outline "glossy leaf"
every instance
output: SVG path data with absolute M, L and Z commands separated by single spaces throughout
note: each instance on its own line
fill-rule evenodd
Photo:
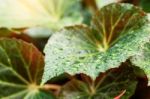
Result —
M 43 26 L 49 27 L 53 30 L 62 28 L 64 26 L 72 24 L 79 23 L 82 21 L 82 17 L 80 11 L 80 5 L 79 0 L 39 0 L 12 0 L 0 0 L 0 10 L 1 8 L 0 15 L 0 27 L 15 28 L 29 27 L 40 26 L 45 27 Z
M 128 64 L 123 64 L 120 68 L 114 69 L 112 69 L 103 74 L 99 75 L 95 81 L 92 81 L 88 76 L 81 74 L 81 79 L 73 79 L 65 85 L 62 87 L 62 91 L 60 95 L 61 99 L 129 99 L 134 93 L 136 86 L 137 82 L 136 79 L 136 75 L 135 75 L 133 70 L 132 67 L 128 66 Z M 116 98 L 119 97 L 121 98 Z
M 42 99 L 40 98 L 47 99 L 54 99 L 51 97 L 53 97 L 50 93 L 43 90 L 42 86 L 40 86 L 41 79 L 43 71 L 44 62 L 43 55 L 31 44 L 29 44 L 23 41 L 14 39 L 2 39 L 1 37 L 0 42 L 0 98 L 3 99 Z
M 107 6 L 106 6 L 96 13 L 96 14 L 93 18 L 92 22 L 91 27 L 83 26 L 76 26 L 68 27 L 60 31 L 52 36 L 49 40 L 46 46 L 44 51 L 46 55 L 45 58 L 45 64 L 46 62 L 45 69 L 43 79 L 43 83 L 50 79 L 63 73 L 66 72 L 73 75 L 77 73 L 84 73 L 91 76 L 94 80 L 96 78 L 99 73 L 99 72 L 103 72 L 111 68 L 119 66 L 121 62 L 123 62 L 130 57 L 134 55 L 138 52 L 140 46 L 146 42 L 148 41 L 150 34 L 149 35 L 148 25 L 149 23 L 146 16 L 144 12 L 140 9 L 129 4 L 111 4 Z

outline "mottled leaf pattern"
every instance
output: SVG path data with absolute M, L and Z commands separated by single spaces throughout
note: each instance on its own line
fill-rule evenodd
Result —
M 148 41 L 148 40 L 150 36 L 148 28 L 148 24 L 149 24 L 146 14 L 140 9 L 129 4 L 111 4 L 107 6 L 106 6 L 96 13 L 96 14 L 93 18 L 92 22 L 91 27 L 83 26 L 85 25 L 79 26 L 74 26 L 63 29 L 57 33 L 52 36 L 49 40 L 46 46 L 44 51 L 46 55 L 45 58 L 45 64 L 46 62 L 45 69 L 43 79 L 43 83 L 52 78 L 61 74 L 65 72 L 69 73 L 69 74 L 84 73 L 91 76 L 94 80 L 96 78 L 99 73 L 99 72 L 103 72 L 111 68 L 119 66 L 121 62 L 123 62 L 130 57 L 134 55 L 138 52 L 141 45 Z
M 134 65 L 138 66 L 145 71 L 145 72 L 147 76 L 149 81 L 150 81 L 150 43 L 146 43 L 146 45 L 145 43 L 143 47 L 142 45 L 141 51 L 138 53 L 133 57 L 132 58 L 131 60 Z M 150 82 L 149 83 L 150 85 Z

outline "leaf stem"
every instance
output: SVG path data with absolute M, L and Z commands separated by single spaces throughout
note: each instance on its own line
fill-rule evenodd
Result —
M 60 91 L 61 87 L 60 85 L 52 84 L 44 84 L 46 85 L 42 86 L 42 89 L 47 90 L 55 90 Z

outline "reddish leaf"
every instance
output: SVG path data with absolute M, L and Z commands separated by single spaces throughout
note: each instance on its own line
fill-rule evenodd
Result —
M 0 98 L 9 99 L 43 99 L 41 98 L 48 99 L 53 99 L 51 94 L 48 92 L 44 91 L 44 86 L 40 86 L 40 84 L 43 72 L 44 64 L 44 58 L 42 54 L 38 51 L 36 47 L 35 47 L 31 44 L 25 42 L 21 40 L 5 38 L 1 38 L 0 41 Z

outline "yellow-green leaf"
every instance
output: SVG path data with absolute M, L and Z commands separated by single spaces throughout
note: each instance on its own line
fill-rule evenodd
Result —
M 82 21 L 82 17 L 80 11 L 80 4 L 79 0 L 4 0 L 0 0 L 0 22 L 0 27 L 15 28 L 33 27 L 36 26 L 49 27 L 53 30 L 59 29 L 63 27 L 64 26 L 72 24 L 79 23 Z

